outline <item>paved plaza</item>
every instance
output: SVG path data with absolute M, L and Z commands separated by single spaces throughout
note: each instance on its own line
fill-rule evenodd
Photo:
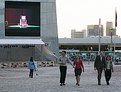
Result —
M 82 74 L 81 79 L 80 86 L 75 85 L 75 81 L 74 70 L 71 65 L 68 65 L 68 71 L 66 81 L 66 86 L 60 86 L 59 83 L 59 68 L 57 67 L 41 67 L 35 72 L 34 77 L 35 78 L 28 78 L 28 76 L 29 70 L 26 68 L 8 68 L 0 69 L 0 92 L 121 92 L 121 66 L 119 65 L 114 65 L 114 72 L 111 79 L 109 87 L 108 85 L 106 85 L 104 74 L 103 72 L 102 79 L 102 84 L 101 86 L 97 85 L 97 77 L 96 79 L 97 72 L 94 71 L 93 67 L 93 63 L 89 64 L 87 62 L 83 65 L 85 65 L 85 72 Z M 37 72 L 38 76 L 36 74 Z

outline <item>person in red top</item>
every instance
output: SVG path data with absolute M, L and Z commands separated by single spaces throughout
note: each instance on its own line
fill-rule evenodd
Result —
M 74 69 L 76 80 L 76 86 L 77 84 L 79 87 L 80 83 L 79 85 L 80 80 L 80 76 L 83 70 L 84 73 L 84 68 L 82 58 L 81 60 L 79 56 L 76 56 L 76 57 L 73 63 L 75 70 Z

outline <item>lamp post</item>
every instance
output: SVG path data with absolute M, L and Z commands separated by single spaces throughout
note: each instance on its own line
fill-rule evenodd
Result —
M 101 22 L 101 18 L 99 18 L 99 26 L 98 30 L 99 38 L 98 51 L 98 55 L 100 52 L 100 34 Z
M 113 58 L 113 61 L 115 61 L 115 42 L 114 42 L 113 41 L 113 37 L 112 36 L 113 36 L 112 31 L 116 31 L 116 28 L 111 28 L 110 31 L 111 29 L 111 43 L 110 48 L 111 54 Z M 114 52 L 113 51 L 112 47 L 113 49 L 113 44 L 114 43 Z
M 113 45 L 112 37 L 112 33 L 113 29 L 111 29 L 111 42 L 110 49 L 112 54 L 112 46 L 113 48 L 112 43 Z

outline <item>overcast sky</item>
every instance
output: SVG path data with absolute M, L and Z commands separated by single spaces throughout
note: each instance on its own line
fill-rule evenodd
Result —
M 87 27 L 87 25 L 94 24 L 98 24 L 99 18 L 101 18 L 101 24 L 103 24 L 105 29 L 106 22 L 108 21 L 112 21 L 114 24 L 115 20 L 115 8 L 117 8 L 118 22 L 117 30 L 117 34 L 121 36 L 121 24 L 120 26 L 121 22 L 121 0 L 56 0 L 57 12 L 58 31 L 58 34 L 59 38 L 68 37 L 70 38 L 71 36 L 71 29 L 76 29 L 77 31 L 81 31 L 82 29 L 86 29 Z

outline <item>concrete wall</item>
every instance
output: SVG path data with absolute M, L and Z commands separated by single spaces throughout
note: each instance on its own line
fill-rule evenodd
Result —
M 46 0 L 49 2 L 45 2 L 41 3 L 41 9 L 42 7 L 41 11 L 42 9 L 41 14 L 42 14 L 41 17 L 42 21 L 41 19 L 41 27 L 42 25 L 41 30 L 41 36 L 44 42 L 48 44 L 49 49 L 55 53 L 57 55 L 59 51 L 58 45 L 59 47 L 58 43 L 58 39 L 57 26 L 57 22 L 56 9 L 56 5 L 55 0 Z
M 31 56 L 34 56 L 33 50 L 34 52 L 33 47 L 29 48 L 22 48 L 24 47 L 19 45 L 12 47 L 14 46 L 3 45 L 5 46 L 1 46 L 0 49 L 0 51 L 3 53 L 0 53 L 0 59 L 1 63 L 3 61 L 24 61 L 29 60 L 30 55 Z
M 29 60 L 31 56 L 35 59 L 39 61 L 41 61 L 41 51 L 33 45 L 31 45 L 29 46 L 31 47 L 27 47 L 30 45 L 4 45 L 0 45 L 0 49 L 1 53 L 0 54 L 0 62 L 6 61 L 10 62 L 9 61 L 15 62 L 16 61 L 28 61 Z

